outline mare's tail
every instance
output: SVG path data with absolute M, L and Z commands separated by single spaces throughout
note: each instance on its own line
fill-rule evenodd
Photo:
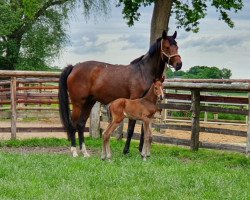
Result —
M 73 68 L 73 67 L 74 66 L 70 65 L 66 67 L 61 74 L 59 80 L 59 91 L 58 95 L 59 101 L 59 109 L 61 121 L 64 127 L 64 128 L 67 132 L 68 139 L 70 140 L 70 130 L 72 127 L 72 123 L 70 118 L 70 114 L 69 101 L 67 87 L 67 79 Z

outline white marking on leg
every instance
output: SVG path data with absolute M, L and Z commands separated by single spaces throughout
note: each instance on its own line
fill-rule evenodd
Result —
M 84 142 L 82 145 L 82 152 L 85 158 L 86 157 L 90 157 L 90 156 L 87 151 L 85 144 Z
M 103 141 L 102 153 L 101 154 L 101 159 L 104 160 L 106 159 L 106 149 Z
M 146 147 L 145 142 L 144 142 L 141 154 L 142 157 L 145 157 L 146 155 Z
M 78 156 L 76 147 L 71 147 L 71 152 L 73 157 L 77 157 Z

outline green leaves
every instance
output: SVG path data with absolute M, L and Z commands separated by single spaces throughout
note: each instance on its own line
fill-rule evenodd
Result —
M 21 18 L 22 9 L 15 9 L 15 13 L 12 9 L 10 4 L 2 3 L 0 3 L 0 38 L 4 36 L 8 36 L 9 35 L 19 27 L 22 22 L 20 16 Z
M 199 31 L 199 21 L 205 17 L 207 13 L 207 7 L 210 6 L 214 7 L 219 13 L 219 19 L 224 21 L 230 28 L 234 28 L 234 24 L 229 16 L 228 11 L 234 10 L 236 12 L 243 8 L 243 4 L 242 0 L 194 0 L 190 1 L 178 0 L 173 0 L 173 3 L 171 13 L 167 13 L 167 18 L 171 14 L 175 14 L 176 22 L 178 28 L 183 28 L 187 31 L 191 31 L 195 32 L 195 33 Z M 142 6 L 146 6 L 150 5 L 156 1 L 152 0 L 119 0 L 118 6 L 124 5 L 123 9 L 122 14 L 123 12 L 124 17 L 127 21 L 128 26 L 134 25 L 134 22 L 139 20 L 140 16 L 139 8 Z
M 170 70 L 169 68 L 167 72 L 167 77 L 169 78 L 176 77 L 180 77 L 190 79 L 228 79 L 230 78 L 232 74 L 230 69 L 223 68 L 222 70 L 216 67 L 199 66 L 196 66 L 192 67 L 188 70 L 186 72 L 179 70 L 181 71 L 172 72 L 171 68 Z
M 151 5 L 152 2 L 154 2 L 154 0 L 123 0 L 119 0 L 119 4 L 118 2 L 117 6 L 121 6 L 123 3 L 124 7 L 122 12 L 124 15 L 124 19 L 128 20 L 127 21 L 128 26 L 132 26 L 134 25 L 134 21 L 139 21 L 140 14 L 138 10 L 142 6 L 147 7 L 145 6 Z
M 193 0 L 192 3 L 186 2 L 188 3 L 183 3 L 182 1 L 176 0 L 174 4 L 173 11 L 175 13 L 177 21 L 177 27 L 179 28 L 183 27 L 186 31 L 190 31 L 197 32 L 199 31 L 199 26 L 198 28 L 199 22 L 199 20 L 205 17 L 206 15 L 207 6 L 204 2 L 203 0 Z
M 17 0 L 10 1 L 4 0 L 0 0 L 0 68 L 12 70 L 14 69 L 31 70 L 48 70 L 50 61 L 59 54 L 62 48 L 68 40 L 64 26 L 67 21 L 68 15 L 75 5 L 82 5 L 86 17 L 93 12 L 97 13 L 96 16 L 101 15 L 100 10 L 107 14 L 109 4 L 109 0 L 95 0 L 91 1 L 85 0 L 80 1 L 76 0 L 21 0 L 23 1 Z

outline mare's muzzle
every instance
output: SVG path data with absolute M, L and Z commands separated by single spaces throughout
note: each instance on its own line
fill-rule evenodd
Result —
M 182 65 L 182 63 L 177 63 L 175 69 L 177 71 L 181 69 Z

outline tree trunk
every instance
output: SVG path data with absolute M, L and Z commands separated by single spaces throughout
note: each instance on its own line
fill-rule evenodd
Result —
M 168 33 L 169 18 L 170 20 L 171 11 L 173 3 L 173 0 L 155 0 L 154 8 L 152 17 L 151 22 L 151 26 L 150 41 L 150 45 L 155 42 L 157 38 L 161 37 L 163 29 L 164 31 L 165 29 Z
M 18 36 L 11 36 L 9 37 L 8 38 L 8 45 L 6 51 L 5 61 L 4 65 L 5 64 L 4 68 L 7 70 L 15 70 L 16 66 L 18 62 L 20 51 L 21 45 L 21 41 L 22 37 Z

